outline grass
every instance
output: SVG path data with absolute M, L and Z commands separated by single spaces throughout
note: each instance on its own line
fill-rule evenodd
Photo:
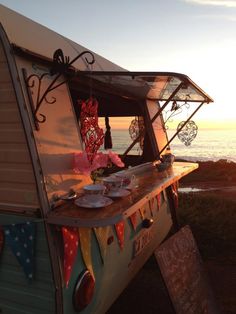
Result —
M 214 192 L 190 193 L 180 194 L 179 201 L 178 217 L 181 225 L 189 224 L 192 230 L 197 242 L 203 258 L 205 259 L 218 258 L 224 256 L 224 258 L 236 258 L 236 212 L 236 201 L 233 199 L 226 199 Z
M 218 190 L 213 191 L 193 193 L 179 193 L 179 207 L 177 213 L 178 219 L 181 226 L 188 224 L 190 226 L 195 238 L 200 252 L 209 272 L 211 279 L 211 286 L 214 287 L 214 291 L 222 314 L 236 314 L 236 301 L 235 297 L 236 287 L 236 197 L 236 191 L 230 193 Z M 151 313 L 170 314 L 174 313 L 169 301 L 165 287 L 154 257 L 153 255 L 111 308 L 108 314 L 129 313 L 143 313 L 147 314 Z M 217 162 L 199 162 L 199 169 L 195 171 L 181 180 L 181 185 L 188 186 L 197 186 L 203 183 L 207 187 L 216 186 L 236 185 L 236 164 L 222 160 Z

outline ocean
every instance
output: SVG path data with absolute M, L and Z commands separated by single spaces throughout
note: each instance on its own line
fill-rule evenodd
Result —
M 193 141 L 190 146 L 186 146 L 176 137 L 173 141 L 171 145 L 171 150 L 174 155 L 178 158 L 185 159 L 191 161 L 205 161 L 209 160 L 216 161 L 220 159 L 224 159 L 236 162 L 236 130 L 213 130 L 199 129 L 196 137 Z M 113 150 L 121 154 L 123 153 L 132 141 L 127 130 L 123 130 L 113 129 L 112 132 Z M 131 152 L 134 154 L 140 154 L 139 145 L 135 145 Z M 169 140 L 174 133 L 173 130 L 167 130 Z

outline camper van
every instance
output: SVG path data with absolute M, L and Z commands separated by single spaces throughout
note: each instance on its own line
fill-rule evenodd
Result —
M 187 76 L 179 73 L 161 72 L 131 72 L 122 68 L 80 45 L 5 7 L 0 4 L 0 201 L 0 312 L 4 314 L 46 314 L 105 313 L 152 254 L 167 237 L 171 230 L 178 230 L 178 222 L 176 218 L 178 180 L 198 167 L 196 163 L 176 162 L 170 144 L 173 138 L 185 130 L 193 115 L 203 104 L 212 102 L 211 98 Z M 191 116 L 178 129 L 174 136 L 168 140 L 163 113 L 169 104 L 173 110 L 186 101 L 195 108 Z M 114 136 L 114 125 L 120 121 L 129 121 L 126 132 L 130 137 Z

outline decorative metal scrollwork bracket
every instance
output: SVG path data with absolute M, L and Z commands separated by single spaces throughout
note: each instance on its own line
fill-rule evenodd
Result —
M 86 56 L 85 59 L 88 65 L 92 65 L 95 61 L 94 55 L 89 51 L 84 51 L 77 56 L 72 60 L 67 56 L 64 56 L 62 49 L 57 49 L 54 53 L 53 58 L 53 62 L 52 67 L 50 72 L 46 72 L 40 75 L 34 74 L 27 76 L 26 70 L 23 68 L 23 74 L 25 82 L 27 89 L 28 96 L 34 120 L 36 130 L 39 130 L 39 123 L 44 123 L 46 120 L 46 116 L 38 112 L 44 100 L 47 104 L 52 104 L 56 102 L 56 98 L 51 96 L 51 99 L 49 99 L 49 93 L 70 80 L 71 79 L 72 67 L 71 67 L 74 62 L 80 58 L 85 55 L 90 55 L 90 60 Z M 45 90 L 42 86 L 43 80 L 47 77 L 54 77 Z M 63 74 L 67 79 L 59 83 L 57 81 Z M 34 97 L 32 96 L 35 90 L 36 91 Z

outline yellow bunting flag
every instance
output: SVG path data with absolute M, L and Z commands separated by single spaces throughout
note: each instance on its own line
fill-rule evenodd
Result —
M 145 218 L 145 215 L 146 211 L 145 207 L 141 207 L 139 210 L 140 215 L 142 220 L 146 219 Z
M 130 221 L 134 230 L 136 230 L 137 224 L 137 212 L 135 212 L 129 217 L 130 219 Z
M 124 247 L 124 229 L 125 225 L 123 220 L 115 224 L 116 233 L 118 238 L 118 242 L 120 246 L 121 249 L 125 248 Z
M 83 258 L 85 264 L 87 268 L 90 272 L 93 277 L 94 278 L 95 278 L 93 270 L 92 260 L 91 251 L 91 228 L 79 228 L 79 232 L 80 242 L 81 251 Z
M 104 263 L 105 258 L 107 249 L 107 242 L 109 234 L 110 228 L 110 226 L 105 226 L 107 227 L 101 227 L 93 228 L 96 238 L 98 242 L 100 252 L 103 263 Z

